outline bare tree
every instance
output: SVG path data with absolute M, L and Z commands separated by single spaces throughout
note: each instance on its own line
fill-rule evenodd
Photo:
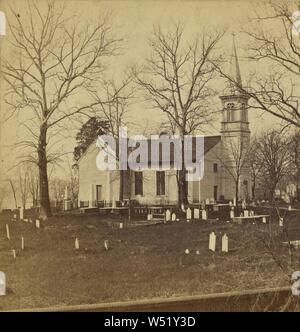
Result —
M 184 135 L 192 134 L 202 126 L 210 121 L 212 113 L 207 99 L 215 94 L 210 84 L 215 76 L 215 68 L 212 63 L 219 61 L 214 52 L 222 36 L 221 32 L 213 34 L 206 31 L 198 38 L 189 43 L 184 37 L 184 28 L 182 24 L 175 24 L 172 29 L 165 31 L 160 27 L 154 30 L 150 43 L 152 54 L 146 61 L 145 67 L 141 71 L 135 70 L 135 77 L 137 82 L 143 89 L 146 93 L 146 99 L 156 108 L 166 114 L 176 129 L 176 133 L 183 139 Z M 182 149 L 182 166 L 177 175 L 179 204 L 188 204 L 188 188 L 186 180 L 186 170 L 184 164 L 184 149 Z
M 15 208 L 18 209 L 17 197 L 17 193 L 15 185 L 12 179 L 10 179 L 7 181 L 11 184 L 10 185 L 13 195 L 15 204 Z
M 287 140 L 277 131 L 273 130 L 265 133 L 258 139 L 257 148 L 258 157 L 262 166 L 262 176 L 264 180 L 264 184 L 268 191 L 270 203 L 274 201 L 275 190 L 279 182 L 284 176 L 288 174 L 290 164 L 289 151 L 287 148 Z
M 294 181 L 296 188 L 296 195 L 297 201 L 300 201 L 300 132 L 298 129 L 296 132 L 292 134 L 289 140 L 289 146 L 291 162 L 290 168 L 291 172 L 291 175 Z
M 39 199 L 39 182 L 38 171 L 37 167 L 30 167 L 28 170 L 28 187 L 29 193 L 31 196 L 32 201 L 32 205 L 34 208 L 37 207 Z
M 28 181 L 29 175 L 27 169 L 22 170 L 21 168 L 19 171 L 19 179 L 18 177 L 19 183 L 19 187 L 20 197 L 23 209 L 25 209 L 29 193 L 29 186 Z
M 248 160 L 248 164 L 250 172 L 251 178 L 251 187 L 252 199 L 255 200 L 256 196 L 256 191 L 257 187 L 261 174 L 262 168 L 262 164 L 260 159 L 259 159 L 257 151 L 258 147 L 256 139 L 253 139 L 250 143 L 249 155 Z
M 235 186 L 235 195 L 236 203 L 240 198 L 240 194 L 241 180 L 242 176 L 248 172 L 249 168 L 249 159 L 251 148 L 252 148 L 248 141 L 237 137 L 228 137 L 223 143 L 222 154 L 216 156 L 225 170 L 229 175 L 233 181 Z
M 100 102 L 89 98 L 90 92 L 94 92 L 105 67 L 104 59 L 114 55 L 120 41 L 112 35 L 109 15 L 102 16 L 94 25 L 88 24 L 84 26 L 82 22 L 76 22 L 71 18 L 66 18 L 64 7 L 53 1 L 46 2 L 28 2 L 27 13 L 21 15 L 12 8 L 9 23 L 10 36 L 12 37 L 11 44 L 15 52 L 21 56 L 16 62 L 5 60 L 3 66 L 5 80 L 9 87 L 6 97 L 6 101 L 15 112 L 26 111 L 26 120 L 24 124 L 32 137 L 22 141 L 24 146 L 34 149 L 37 156 L 30 157 L 26 160 L 36 163 L 39 169 L 41 216 L 45 218 L 51 215 L 48 182 L 47 165 L 57 159 L 58 155 L 49 153 L 49 138 L 55 136 L 55 131 L 63 121 L 75 115 L 84 114 Z M 84 93 L 84 98 L 80 97 Z
M 290 125 L 300 127 L 300 112 L 299 105 L 300 97 L 299 93 L 300 75 L 300 52 L 299 35 L 294 35 L 293 28 L 293 13 L 300 10 L 300 1 L 269 1 L 256 8 L 251 23 L 243 28 L 243 32 L 250 38 L 247 44 L 248 59 L 262 65 L 265 69 L 270 70 L 268 74 L 260 74 L 259 67 L 256 73 L 250 75 L 248 82 L 248 87 L 243 87 L 237 80 L 224 70 L 219 69 L 223 76 L 230 80 L 240 91 L 250 98 L 250 103 L 249 107 L 254 108 L 270 113 Z

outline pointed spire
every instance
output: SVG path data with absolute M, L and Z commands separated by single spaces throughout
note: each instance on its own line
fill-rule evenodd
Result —
M 232 41 L 232 53 L 230 58 L 229 67 L 229 71 L 228 73 L 233 81 L 229 80 L 228 81 L 226 89 L 226 93 L 235 94 L 239 93 L 240 89 L 238 89 L 237 85 L 242 86 L 242 82 L 239 64 L 238 58 L 235 41 L 235 35 L 236 34 L 232 33 L 233 40 Z
M 238 85 L 242 86 L 242 83 L 240 71 L 238 58 L 236 48 L 235 39 L 235 35 L 236 34 L 232 33 L 233 39 L 233 47 L 231 63 L 231 71 L 232 77 Z

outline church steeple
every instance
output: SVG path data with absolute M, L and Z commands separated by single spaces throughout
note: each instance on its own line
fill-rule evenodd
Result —
M 230 66 L 228 75 L 232 78 L 228 81 L 226 89 L 224 91 L 222 96 L 220 96 L 223 106 L 223 119 L 221 125 L 221 133 L 225 134 L 236 135 L 242 135 L 242 136 L 250 134 L 248 118 L 248 96 L 242 92 L 241 88 L 242 86 L 242 81 L 241 74 L 237 52 L 234 33 L 233 35 L 232 46 L 232 53 L 230 59 Z

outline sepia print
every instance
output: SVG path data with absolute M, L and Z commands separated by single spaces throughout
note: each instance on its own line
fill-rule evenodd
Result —
M 0 7 L 0 158 L 0 311 L 300 311 L 300 1 L 111 1 L 89 0 L 0 0 Z M 106 326 L 119 324 L 112 318 Z M 133 328 L 139 322 L 132 320 Z

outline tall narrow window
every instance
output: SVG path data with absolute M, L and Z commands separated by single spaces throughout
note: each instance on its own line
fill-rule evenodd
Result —
M 215 163 L 213 165 L 213 172 L 216 173 L 218 172 L 218 165 L 219 164 Z
M 135 195 L 143 195 L 143 173 L 141 172 L 137 172 L 133 173 L 135 174 Z
M 165 195 L 165 172 L 163 171 L 157 171 L 156 174 L 156 194 L 159 195 Z

